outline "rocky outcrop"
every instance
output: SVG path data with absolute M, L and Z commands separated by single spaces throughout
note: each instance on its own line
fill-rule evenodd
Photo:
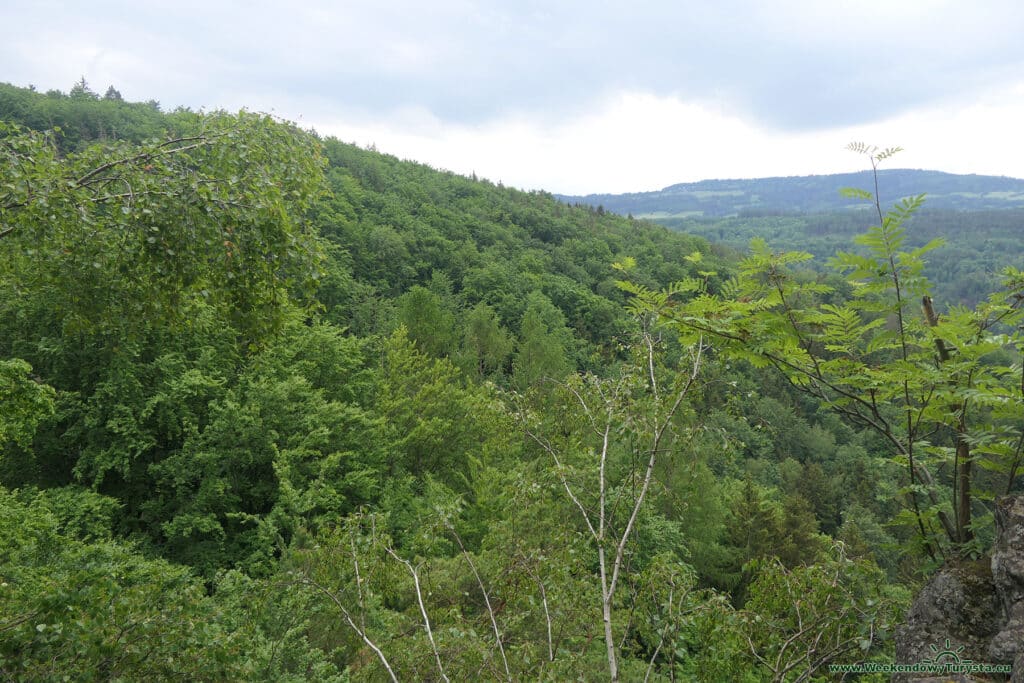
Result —
M 990 559 L 949 562 L 933 576 L 917 596 L 907 615 L 905 624 L 896 630 L 896 661 L 902 664 L 925 662 L 964 662 L 1013 665 L 1012 683 L 1024 683 L 1024 496 L 1010 496 L 999 500 L 996 506 L 996 525 L 997 537 Z M 894 675 L 895 682 L 962 681 L 967 682 L 1008 680 L 1005 675 L 975 674 L 935 678 L 935 673 Z
M 919 593 L 907 614 L 905 623 L 896 630 L 896 662 L 903 664 L 951 660 L 955 657 L 962 661 L 987 662 L 989 643 L 999 630 L 1002 619 L 1002 607 L 996 593 L 989 562 L 982 560 L 974 562 L 949 562 L 934 575 Z M 894 681 L 928 680 L 928 674 L 895 676 Z
M 997 538 L 993 549 L 991 562 L 993 582 L 1003 609 L 1004 620 L 999 631 L 989 643 L 988 656 L 996 660 L 1012 662 L 1024 653 L 1024 496 L 1000 498 L 996 507 Z M 1024 671 L 1018 673 L 1018 678 L 1024 678 Z

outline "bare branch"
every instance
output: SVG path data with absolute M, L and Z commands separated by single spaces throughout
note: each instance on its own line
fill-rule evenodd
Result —
M 0 631 L 8 630 L 17 626 L 36 617 L 39 612 L 38 610 L 14 619 L 4 623 L 0 623 Z
M 593 415 L 585 400 L 575 388 L 571 386 L 563 384 L 562 386 L 572 393 L 578 401 L 583 409 L 595 432 L 600 433 Z
M 350 535 L 350 544 L 356 580 L 358 598 L 360 607 L 360 623 L 365 630 L 365 601 L 363 591 L 362 578 L 360 572 L 359 564 L 356 550 L 354 537 Z
M 556 451 L 548 443 L 537 436 L 527 429 L 525 433 L 549 453 L 555 461 L 558 475 L 567 493 L 572 501 L 579 509 L 590 532 L 595 540 L 600 537 L 591 522 L 589 515 L 584 507 L 572 490 L 565 476 L 562 471 L 563 467 Z
M 647 683 L 653 670 L 654 664 L 664 642 L 666 636 L 669 630 L 669 625 L 666 625 L 661 634 L 658 645 L 657 645 L 651 658 L 646 672 L 644 678 L 644 683 Z M 674 594 L 674 585 L 669 590 L 668 607 L 670 617 L 671 615 L 672 606 Z
M 432 648 L 437 667 L 441 677 L 447 683 L 451 682 L 445 673 L 433 634 L 428 615 L 423 601 L 418 572 L 409 561 L 397 555 L 392 548 L 385 546 L 384 550 L 396 560 L 405 565 L 413 578 L 419 608 L 422 616 L 425 629 Z
M 349 626 L 356 632 L 367 646 L 373 650 L 387 671 L 391 680 L 394 683 L 398 683 L 398 679 L 385 656 L 381 650 L 368 636 L 363 628 L 356 624 L 349 612 L 334 593 L 307 576 L 304 576 L 300 582 L 312 587 L 328 597 L 338 607 Z
M 551 621 L 546 594 L 545 586 L 539 575 L 533 576 L 537 582 L 541 592 L 542 602 L 546 622 L 547 634 L 547 641 L 549 656 L 549 661 L 554 662 L 554 653 L 552 637 L 552 628 Z
M 497 645 L 501 656 L 507 679 L 511 681 L 512 679 L 508 663 L 502 642 L 502 638 L 498 627 L 494 611 L 491 604 L 488 593 L 472 558 L 467 551 L 463 543 L 461 538 L 453 526 L 446 520 L 444 520 L 445 525 L 451 533 L 457 542 L 462 552 L 464 557 L 467 561 L 482 593 L 491 622 Z
M 654 348 L 653 341 L 648 330 L 645 328 L 643 335 L 644 341 L 647 348 L 647 356 L 649 376 L 651 389 L 656 400 L 658 399 L 658 389 L 655 376 L 654 363 Z

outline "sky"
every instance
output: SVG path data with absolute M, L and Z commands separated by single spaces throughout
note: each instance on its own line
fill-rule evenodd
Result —
M 1016 0 L 654 0 L 608 1 L 338 0 L 220 2 L 216 0 L 55 2 L 44 0 L 0 0 L 0 82 L 66 91 L 82 77 L 101 95 L 112 84 L 128 101 L 158 100 L 166 111 L 178 107 L 265 111 L 347 141 L 444 169 L 526 189 L 575 194 L 645 191 L 702 179 L 805 175 L 861 170 L 866 161 L 844 149 L 852 141 L 905 148 L 889 166 L 1024 177 L 1024 4 Z

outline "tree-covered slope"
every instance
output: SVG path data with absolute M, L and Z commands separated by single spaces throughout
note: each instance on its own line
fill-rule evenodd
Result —
M 541 293 L 558 308 L 577 338 L 594 347 L 604 345 L 622 331 L 624 294 L 616 288 L 612 263 L 627 254 L 639 260 L 642 277 L 652 283 L 677 281 L 694 269 L 685 257 L 699 249 L 713 256 L 717 251 L 702 239 L 584 207 L 567 207 L 544 193 L 528 193 L 462 177 L 330 140 L 324 148 L 330 163 L 328 178 L 334 192 L 321 218 L 325 236 L 346 253 L 342 259 L 365 292 L 375 302 L 394 299 L 416 285 L 440 287 L 439 293 L 454 296 L 464 308 L 483 303 L 493 308 L 504 325 L 515 330 L 524 313 L 530 292 Z M 366 316 L 349 297 L 348 324 L 359 324 Z M 382 311 L 373 303 L 378 320 Z
M 656 219 L 695 216 L 715 217 L 750 214 L 797 213 L 825 213 L 861 207 L 859 203 L 840 195 L 838 189 L 845 187 L 866 187 L 874 182 L 869 171 L 855 173 L 734 180 L 710 180 L 672 185 L 659 191 L 622 194 L 595 194 L 583 196 L 561 196 L 562 201 L 599 206 L 617 213 Z M 891 202 L 905 196 L 926 193 L 931 208 L 966 210 L 970 211 L 1024 207 L 1024 180 L 999 176 L 961 175 L 925 170 L 887 169 L 878 172 L 883 202 Z
M 764 274 L 699 236 L 429 168 L 312 134 L 259 114 L 173 112 L 100 97 L 81 84 L 70 95 L 11 90 L 0 136 L 0 631 L 0 676 L 18 680 L 192 680 L 781 680 L 793 673 L 822 676 L 827 663 L 892 659 L 890 633 L 909 590 L 932 565 L 901 502 L 910 482 L 886 441 L 758 361 L 758 349 L 800 354 L 773 302 L 744 317 L 756 302 L 734 298 L 764 283 Z M 844 306 L 856 288 L 840 275 L 772 269 L 809 325 L 822 318 L 811 306 Z M 665 326 L 634 303 L 692 301 L 708 333 Z M 747 316 L 766 337 L 710 344 L 715 335 L 743 332 Z M 993 491 L 1006 472 L 977 472 L 976 486 Z M 975 548 L 990 536 L 992 519 L 977 515 Z M 72 143 L 56 131 L 95 119 Z M 986 357 L 985 378 L 1003 366 Z M 937 486 L 948 484 L 949 471 L 936 469 Z M 868 352 L 891 361 L 885 345 Z M 937 510 L 949 492 L 936 487 Z
M 1007 266 L 1020 267 L 1024 262 L 1024 209 L 974 210 L 967 211 L 932 208 L 932 198 L 926 195 L 924 208 L 907 221 L 907 244 L 918 248 L 936 239 L 943 239 L 942 247 L 930 252 L 924 271 L 935 285 L 934 297 L 943 307 L 976 304 L 1000 286 L 999 273 Z M 878 219 L 868 208 L 828 213 L 736 216 L 713 218 L 661 218 L 658 222 L 683 233 L 704 237 L 715 244 L 732 247 L 741 252 L 746 250 L 753 239 L 762 238 L 775 249 L 808 251 L 815 256 L 814 267 L 823 268 L 837 251 L 847 249 L 855 236 Z
M 61 129 L 57 144 L 64 150 L 70 151 L 95 141 L 123 139 L 135 142 L 161 134 L 166 129 L 168 117 L 160 111 L 159 104 L 154 101 L 143 103 L 125 102 L 117 90 L 111 86 L 102 97 L 92 91 L 83 79 L 67 92 L 51 91 L 44 94 L 5 83 L 0 83 L 0 120 L 15 122 L 36 130 Z

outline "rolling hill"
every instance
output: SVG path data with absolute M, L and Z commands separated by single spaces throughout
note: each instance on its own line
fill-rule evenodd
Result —
M 870 171 L 855 173 L 734 180 L 710 180 L 672 185 L 659 191 L 621 194 L 594 194 L 582 196 L 558 196 L 562 201 L 602 207 L 606 210 L 656 220 L 673 217 L 789 214 L 796 213 L 824 213 L 864 207 L 863 202 L 841 196 L 838 190 L 845 187 L 870 188 L 872 183 Z M 953 209 L 969 211 L 1024 207 L 1024 180 L 1000 176 L 960 175 L 935 171 L 894 169 L 879 171 L 883 204 L 889 204 L 901 197 L 926 193 L 929 208 Z

